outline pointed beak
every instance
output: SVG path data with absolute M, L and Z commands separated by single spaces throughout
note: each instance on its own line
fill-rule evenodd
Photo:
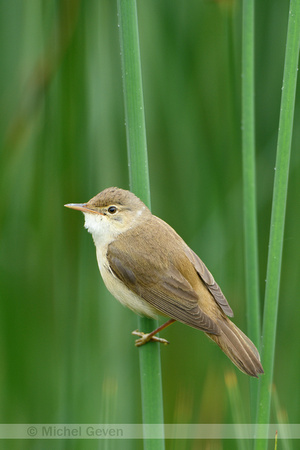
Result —
M 69 204 L 65 204 L 64 206 L 71 209 L 77 210 L 88 213 L 101 214 L 101 212 L 91 208 L 92 207 L 89 207 L 87 203 L 81 203 L 77 204 L 75 203 L 71 203 Z

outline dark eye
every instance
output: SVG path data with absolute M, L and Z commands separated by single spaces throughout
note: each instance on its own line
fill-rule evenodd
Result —
M 108 208 L 108 212 L 111 214 L 115 214 L 117 211 L 117 207 L 115 206 L 111 206 Z

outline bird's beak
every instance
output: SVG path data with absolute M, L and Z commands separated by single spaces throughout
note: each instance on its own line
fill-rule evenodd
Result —
M 65 204 L 64 206 L 69 208 L 77 210 L 88 213 L 100 214 L 102 213 L 98 210 L 96 210 L 91 207 L 86 203 L 82 203 L 76 204 L 77 203 L 72 203 L 70 204 Z

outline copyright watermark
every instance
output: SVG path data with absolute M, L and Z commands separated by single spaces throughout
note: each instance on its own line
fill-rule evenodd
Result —
M 0 424 L 0 439 L 74 439 L 146 439 L 244 439 L 274 439 L 276 434 L 277 439 L 300 439 L 300 424 L 265 424 L 261 425 L 253 424 L 34 424 Z
M 122 428 L 112 427 L 108 426 L 90 425 L 66 425 L 62 426 L 56 425 L 45 425 L 41 427 L 41 431 L 42 437 L 51 438 L 82 438 L 80 437 L 89 438 L 124 438 L 124 432 Z M 35 427 L 29 427 L 30 430 Z
M 27 432 L 28 436 L 33 437 L 35 437 L 37 435 L 38 431 L 36 427 L 34 426 L 30 426 L 29 428 L 28 426 Z
M 91 439 L 89 438 L 98 439 L 120 439 L 124 438 L 124 426 L 101 424 L 41 424 L 27 425 L 26 430 L 26 436 L 24 436 L 24 425 L 0 425 L 0 438 L 19 438 L 54 439 Z M 142 437 L 142 429 L 136 429 L 137 434 L 141 433 Z M 15 436 L 7 436 L 7 434 L 15 433 Z M 1 427 L 5 427 L 2 431 Z M 130 429 L 130 434 L 133 432 Z M 3 431 L 4 433 L 6 436 L 3 436 Z M 125 427 L 129 428 L 126 424 Z

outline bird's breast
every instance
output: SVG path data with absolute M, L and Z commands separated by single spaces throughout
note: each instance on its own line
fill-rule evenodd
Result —
M 107 248 L 103 248 L 101 249 L 97 248 L 97 257 L 98 265 L 101 275 L 106 286 L 109 291 L 119 302 L 133 311 L 137 314 L 148 317 L 156 319 L 159 312 L 154 308 L 145 300 L 140 297 L 129 289 L 124 283 L 117 278 L 111 270 L 109 263 L 106 256 Z

